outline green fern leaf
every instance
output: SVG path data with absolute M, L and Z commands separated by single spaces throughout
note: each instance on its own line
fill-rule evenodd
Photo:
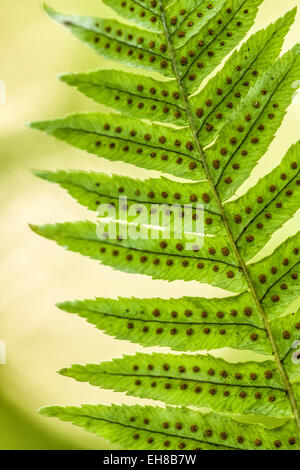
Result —
M 243 44 L 239 51 L 235 51 L 230 57 L 223 68 L 209 81 L 201 93 L 195 95 L 191 100 L 191 105 L 194 113 L 197 120 L 198 134 L 199 139 L 204 146 L 211 143 L 232 116 L 232 112 L 236 110 L 240 105 L 241 100 L 248 95 L 249 87 L 253 87 L 260 77 L 273 63 L 280 52 L 284 38 L 294 20 L 296 11 L 293 9 L 282 18 L 279 18 L 275 23 L 270 25 L 266 30 L 262 30 L 250 37 L 248 41 Z
M 59 372 L 63 375 L 99 387 L 141 398 L 152 399 L 174 406 L 162 407 L 84 405 L 80 407 L 46 407 L 40 413 L 71 422 L 125 449 L 220 450 L 300 450 L 300 387 L 299 232 L 283 242 L 268 256 L 262 259 L 261 251 L 272 237 L 290 218 L 295 217 L 299 207 L 299 141 L 291 147 L 278 165 L 244 194 L 242 185 L 273 141 L 300 82 L 300 45 L 280 55 L 284 39 L 295 18 L 295 8 L 273 24 L 251 36 L 234 51 L 251 28 L 262 0 L 216 0 L 210 3 L 199 0 L 184 0 L 180 2 L 132 0 L 124 2 L 104 0 L 108 6 L 138 27 L 115 20 L 61 14 L 46 6 L 48 14 L 103 57 L 126 65 L 157 73 L 152 77 L 129 72 L 104 70 L 87 73 L 65 74 L 60 79 L 116 113 L 74 114 L 60 119 L 31 123 L 32 127 L 97 156 L 186 179 L 177 182 L 163 177 L 141 180 L 122 176 L 80 171 L 35 171 L 36 176 L 58 184 L 82 205 L 97 214 L 98 221 L 74 222 L 30 227 L 38 234 L 66 248 L 124 272 L 148 275 L 155 279 L 197 281 L 223 289 L 226 297 L 218 299 L 187 297 L 176 299 L 101 298 L 57 304 L 60 309 L 79 316 L 110 336 L 144 346 L 169 347 L 169 353 L 140 353 L 98 364 L 74 365 Z M 207 354 L 208 350 L 222 356 L 225 348 L 248 353 L 246 362 L 232 362 Z M 169 214 L 178 225 L 170 228 L 164 216 Z M 145 216 L 162 210 L 155 222 Z M 103 214 L 101 203 L 113 210 Z M 271 421 L 271 429 L 261 425 Z M 231 199 L 238 189 L 239 196 Z
M 180 279 L 187 281 L 196 280 L 225 288 L 234 292 L 240 292 L 248 288 L 233 253 L 229 249 L 227 239 L 219 239 L 216 246 L 214 239 L 204 239 L 204 244 L 202 248 L 203 238 L 196 235 L 192 241 L 184 233 L 179 244 L 175 239 L 165 241 L 161 232 L 156 229 L 146 229 L 153 239 L 137 239 L 128 231 L 128 239 L 122 239 L 122 225 L 117 225 L 117 239 L 110 239 L 106 237 L 106 229 L 107 223 L 101 221 L 96 225 L 89 221 L 39 226 L 32 226 L 33 230 L 40 235 L 55 241 L 60 245 L 70 250 L 100 261 L 105 264 L 126 272 L 146 274 L 155 279 L 164 279 L 169 281 Z M 98 233 L 103 234 L 103 239 L 99 238 Z M 191 249 L 185 248 L 193 243 Z
M 127 449 L 137 449 L 150 450 L 154 449 L 217 450 L 232 450 L 237 449 L 258 450 L 262 448 L 266 450 L 274 450 L 278 448 L 285 450 L 298 450 L 300 446 L 300 438 L 294 423 L 288 422 L 272 430 L 256 424 L 244 424 L 218 414 L 203 414 L 187 409 L 143 407 L 139 406 L 115 406 L 107 407 L 99 405 L 84 405 L 80 407 L 60 407 L 56 406 L 43 408 L 40 412 L 45 416 L 57 417 L 63 421 L 68 421 L 80 426 L 97 435 L 103 436 L 108 440 Z
M 187 59 L 184 63 L 180 60 L 178 65 L 182 80 L 187 90 L 191 93 L 196 91 L 201 83 L 220 63 L 225 56 L 234 49 L 244 37 L 252 26 L 258 10 L 258 6 L 262 3 L 262 0 L 228 0 L 224 4 L 221 10 L 195 35 L 182 47 L 179 48 L 180 40 L 173 43 L 179 57 L 183 57 Z M 190 57 L 189 51 L 196 51 L 194 56 Z
M 218 412 L 241 414 L 257 414 L 278 417 L 292 417 L 293 415 L 282 381 L 272 361 L 261 363 L 250 362 L 239 364 L 232 364 L 225 361 L 211 356 L 187 355 L 176 356 L 171 354 L 138 354 L 100 364 L 74 365 L 70 368 L 60 370 L 61 375 L 73 378 L 81 382 L 88 382 L 92 385 L 107 389 L 112 389 L 118 392 L 125 392 L 129 395 L 144 398 L 149 398 L 176 405 L 208 407 Z
M 155 1 L 145 3 L 143 0 L 130 0 L 125 2 L 121 2 L 118 0 L 104 0 L 103 3 L 107 5 L 114 10 L 121 16 L 135 22 L 136 24 L 154 32 L 163 33 L 163 27 L 161 19 L 160 12 L 159 2 Z
M 248 93 L 230 123 L 224 127 L 214 145 L 207 150 L 208 160 L 213 172 L 212 176 L 223 201 L 228 199 L 249 175 L 259 158 L 263 156 L 273 139 L 275 133 L 279 127 L 295 92 L 295 83 L 299 83 L 300 75 L 300 48 L 296 45 L 295 48 L 287 53 L 272 66 L 267 71 Z M 215 161 L 217 157 L 220 158 L 218 168 L 216 168 Z
M 210 21 L 216 19 L 216 15 L 220 15 L 225 4 L 225 0 L 216 0 L 216 2 L 204 4 L 204 2 L 197 0 L 184 0 L 180 2 L 174 2 L 171 8 L 166 8 L 166 20 L 172 41 L 176 48 L 183 47 L 191 38 L 199 33 L 203 28 L 207 26 Z
M 267 336 L 258 314 L 252 306 L 250 297 L 246 293 L 234 298 L 234 310 L 232 306 L 232 298 L 222 300 L 216 299 L 211 300 L 197 299 L 193 302 L 189 299 L 173 300 L 151 299 L 122 299 L 118 301 L 110 299 L 102 299 L 68 302 L 58 304 L 59 308 L 70 313 L 75 313 L 108 334 L 119 339 L 124 339 L 147 346 L 168 346 L 174 350 L 185 351 L 210 350 L 226 347 L 249 350 L 266 355 L 270 355 L 272 350 L 267 340 Z M 232 321 L 238 319 L 236 324 Z
M 46 180 L 57 183 L 80 203 L 92 211 L 96 211 L 100 204 L 106 204 L 113 205 L 117 219 L 122 219 L 123 215 L 127 217 L 128 222 L 136 221 L 139 212 L 146 207 L 145 215 L 157 210 L 154 214 L 158 223 L 165 227 L 168 221 L 165 216 L 172 210 L 169 226 L 171 230 L 176 228 L 176 217 L 178 217 L 178 228 L 182 221 L 183 212 L 186 217 L 185 230 L 192 232 L 196 230 L 194 226 L 202 215 L 202 210 L 197 205 L 199 200 L 204 209 L 203 220 L 205 233 L 214 235 L 219 234 L 226 236 L 225 228 L 215 203 L 212 199 L 208 200 L 206 196 L 211 191 L 206 181 L 201 183 L 182 184 L 163 178 L 151 179 L 143 181 L 115 175 L 111 177 L 104 174 L 83 172 L 60 171 L 56 172 L 36 171 L 36 175 Z M 119 197 L 126 191 L 126 202 L 119 204 Z M 159 204 L 164 205 L 159 208 Z
M 102 70 L 85 74 L 66 74 L 59 77 L 63 82 L 76 87 L 83 93 L 97 102 L 103 104 L 132 117 L 137 117 L 150 120 L 171 123 L 180 126 L 188 125 L 185 109 L 177 87 L 174 81 L 165 82 L 152 79 L 152 78 L 139 75 L 134 75 L 120 71 Z
M 119 339 L 126 339 L 134 343 L 139 343 L 145 346 L 168 346 L 175 350 L 189 351 L 210 350 L 227 347 L 239 349 L 247 349 L 261 354 L 268 355 L 272 353 L 272 349 L 267 339 L 267 333 L 256 309 L 251 302 L 247 292 L 235 297 L 230 297 L 221 301 L 217 299 L 208 300 L 204 299 L 196 299 L 192 303 L 190 298 L 164 301 L 163 299 L 121 299 L 117 300 L 99 298 L 94 300 L 58 303 L 59 308 L 70 313 L 75 313 L 106 333 Z M 299 324 L 299 313 L 272 319 L 270 323 L 274 336 L 276 336 L 279 355 L 283 359 L 288 353 L 294 342 L 300 339 Z M 231 308 L 233 300 L 235 308 Z
M 250 271 L 256 291 L 266 307 L 273 314 L 282 310 L 282 302 L 281 293 L 285 290 L 283 286 L 285 282 L 288 282 L 289 290 L 289 297 L 294 300 L 292 293 L 294 289 L 299 289 L 298 285 L 299 283 L 298 276 L 292 276 L 299 271 L 299 251 L 300 231 L 296 235 L 290 238 L 278 247 L 273 254 L 257 263 L 250 265 Z M 284 304 L 285 308 L 288 305 Z
M 253 257 L 265 244 L 272 234 L 294 215 L 299 207 L 299 170 L 298 163 L 300 159 L 300 140 L 297 144 L 292 146 L 278 167 L 263 178 L 242 197 L 224 206 L 228 217 L 232 224 L 232 231 L 242 256 L 246 259 Z M 250 237 L 254 237 L 254 243 L 248 241 Z
M 144 168 L 163 171 L 184 178 L 198 180 L 204 178 L 204 173 L 193 143 L 193 137 L 191 131 L 186 129 L 176 129 L 156 124 L 150 125 L 132 118 L 110 114 L 92 113 L 94 114 L 78 114 L 69 116 L 63 119 L 41 122 L 31 123 L 31 127 L 45 132 L 76 147 L 113 161 L 121 160 Z
M 216 298 L 201 298 L 185 297 L 177 299 L 169 299 L 153 298 L 149 299 L 127 298 L 120 298 L 117 300 L 101 298 L 97 298 L 94 300 L 88 300 L 62 303 L 57 305 L 62 309 L 73 313 L 86 313 L 90 312 L 127 318 L 132 320 L 157 321 L 161 320 L 164 324 L 172 323 L 176 323 L 189 325 L 194 323 L 224 325 L 233 324 L 235 320 L 238 325 L 247 325 L 262 329 L 264 325 L 251 296 L 248 292 L 239 295 L 227 297 L 222 299 Z
M 99 54 L 108 59 L 120 62 L 126 65 L 142 68 L 146 70 L 158 72 L 168 76 L 173 76 L 170 56 L 168 52 L 164 36 L 121 23 L 116 20 L 108 19 L 104 20 L 100 18 L 65 15 L 61 14 L 46 5 L 45 9 L 50 16 L 57 22 L 61 24 L 65 27 L 75 36 L 81 41 L 87 44 Z

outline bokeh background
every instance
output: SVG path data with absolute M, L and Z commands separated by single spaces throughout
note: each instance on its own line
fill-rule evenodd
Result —
M 0 33 L 1 79 L 6 85 L 6 104 L 0 105 L 0 196 L 1 221 L 0 228 L 0 340 L 5 342 L 7 350 L 7 364 L 0 366 L 0 449 L 100 449 L 111 448 L 108 444 L 72 426 L 40 417 L 36 411 L 40 406 L 54 403 L 65 404 L 126 402 L 133 403 L 137 401 L 122 394 L 104 391 L 59 376 L 55 371 L 72 363 L 104 361 L 143 349 L 135 345 L 109 338 L 80 319 L 59 311 L 54 304 L 59 301 L 100 296 L 179 297 L 183 295 L 222 296 L 222 290 L 195 283 L 153 281 L 146 277 L 119 273 L 78 255 L 65 252 L 54 244 L 39 238 L 29 230 L 28 224 L 81 219 L 92 217 L 58 188 L 37 179 L 30 173 L 30 169 L 82 168 L 145 177 L 150 173 L 121 163 L 111 163 L 77 150 L 26 128 L 25 122 L 59 116 L 76 111 L 102 109 L 55 79 L 55 75 L 62 72 L 92 70 L 99 68 L 119 68 L 116 64 L 103 60 L 50 20 L 43 12 L 41 0 L 1 2 Z M 243 191 L 278 163 L 290 145 L 299 138 L 300 118 L 299 98 L 294 101 L 274 142 L 267 153 L 242 189 Z M 111 17 L 116 15 L 99 0 L 51 0 L 50 5 L 62 11 Z M 297 0 L 265 0 L 251 33 L 263 27 L 299 3 Z M 278 232 L 264 250 L 266 255 L 288 235 L 293 234 L 299 226 L 299 214 Z M 297 20 L 285 41 L 284 51 L 299 40 L 300 17 L 298 12 Z

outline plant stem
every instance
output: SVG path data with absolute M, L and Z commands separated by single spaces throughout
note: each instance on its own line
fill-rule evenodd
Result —
M 273 351 L 276 364 L 285 386 L 295 418 L 297 425 L 300 431 L 300 415 L 293 389 L 282 363 L 275 339 L 267 317 L 256 291 L 246 264 L 240 253 L 236 244 L 217 189 L 215 186 L 206 160 L 205 153 L 199 141 L 196 126 L 187 92 L 183 83 L 182 84 L 181 76 L 177 62 L 176 55 L 170 36 L 166 21 L 165 11 L 161 0 L 160 1 L 161 17 L 168 46 L 175 76 L 184 102 L 188 119 L 195 141 L 198 153 L 209 183 L 221 216 L 223 220 L 229 241 L 236 256 L 240 267 L 246 279 L 250 291 L 253 297 L 254 301 L 263 320 Z

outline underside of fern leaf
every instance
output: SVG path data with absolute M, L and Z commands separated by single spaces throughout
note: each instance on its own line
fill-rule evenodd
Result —
M 109 113 L 76 114 L 50 121 L 34 122 L 31 126 L 99 157 L 126 163 L 177 177 L 176 181 L 161 175 L 144 181 L 116 175 L 78 171 L 35 171 L 37 176 L 59 185 L 81 204 L 98 215 L 96 222 L 82 221 L 31 227 L 39 235 L 55 241 L 66 249 L 82 254 L 124 272 L 148 275 L 155 279 L 194 281 L 210 284 L 228 292 L 225 298 L 138 299 L 133 298 L 77 300 L 58 304 L 59 309 L 80 316 L 108 335 L 145 346 L 169 347 L 170 353 L 141 353 L 98 364 L 75 365 L 61 370 L 59 374 L 99 387 L 145 399 L 159 400 L 168 406 L 118 406 L 44 407 L 41 414 L 74 423 L 124 449 L 221 450 L 300 450 L 300 341 L 299 280 L 300 232 L 285 240 L 267 258 L 259 255 L 271 238 L 299 209 L 299 188 L 300 142 L 293 144 L 279 164 L 246 192 L 241 187 L 273 141 L 300 82 L 300 45 L 280 56 L 284 39 L 294 20 L 296 8 L 272 24 L 244 40 L 254 21 L 262 0 L 186 0 L 178 2 L 163 0 L 104 0 L 107 5 L 129 22 L 80 16 L 63 15 L 46 6 L 48 14 L 103 57 L 151 73 L 109 70 L 60 75 L 60 79 L 99 103 L 111 108 Z M 255 359 L 245 362 L 229 362 L 213 354 L 224 348 L 249 352 Z M 98 217 L 101 204 L 112 209 L 116 232 L 112 238 L 107 232 L 108 218 Z M 174 221 L 189 219 L 180 237 L 174 228 L 166 237 L 166 213 Z M 154 230 L 140 214 L 142 205 L 147 214 L 159 212 Z M 264 427 L 271 417 L 275 422 L 272 427 Z M 197 220 L 202 220 L 202 231 L 198 231 Z M 135 236 L 140 231 L 147 237 Z

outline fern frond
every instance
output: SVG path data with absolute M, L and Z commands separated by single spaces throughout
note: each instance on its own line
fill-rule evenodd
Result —
M 300 231 L 297 234 L 287 240 L 278 247 L 273 254 L 250 266 L 250 272 L 257 292 L 264 305 L 273 313 L 281 310 L 281 300 L 280 296 L 282 291 L 289 290 L 289 297 L 293 290 L 293 286 L 297 286 L 299 284 L 299 280 L 298 276 L 293 276 L 294 272 L 296 275 L 299 269 L 300 248 L 299 250 L 300 235 Z M 289 274 L 289 279 L 287 289 L 283 287 L 285 280 Z
M 84 313 L 91 312 L 130 318 L 148 321 L 160 320 L 164 323 L 186 323 L 187 325 L 191 323 L 208 323 L 221 325 L 234 323 L 234 319 L 239 325 L 243 324 L 263 329 L 264 325 L 251 296 L 248 292 L 239 295 L 222 298 L 211 298 L 185 297 L 177 299 L 169 299 L 153 298 L 149 299 L 131 298 L 118 298 L 118 300 L 101 298 L 92 299 L 80 301 L 59 303 L 58 306 L 64 310 L 73 313 Z
M 291 418 L 293 415 L 283 383 L 273 361 L 269 361 L 262 363 L 251 362 L 238 364 L 233 364 L 211 356 L 200 356 L 164 354 L 138 354 L 134 356 L 129 356 L 100 364 L 74 365 L 70 368 L 60 370 L 61 375 L 73 378 L 81 382 L 88 382 L 92 385 L 120 392 L 125 392 L 129 395 L 144 398 L 149 398 L 176 405 L 208 407 L 217 412 L 240 414 L 255 414 Z
M 174 124 L 178 126 L 187 126 L 188 122 L 183 102 L 179 92 L 178 87 L 174 81 L 165 82 L 156 80 L 152 78 L 120 71 L 106 70 L 102 70 L 85 74 L 65 74 L 59 76 L 60 80 L 68 84 L 77 88 L 82 93 L 98 102 L 123 113 L 128 116 Z
M 134 22 L 138 25 L 144 27 L 144 28 L 154 32 L 163 33 L 163 27 L 161 19 L 159 2 L 155 1 L 145 3 L 143 0 L 130 0 L 125 2 L 121 2 L 118 0 L 105 0 L 102 2 L 108 6 L 121 16 L 129 20 Z
M 297 45 L 274 63 L 255 84 L 241 103 L 240 107 L 234 115 L 232 121 L 223 128 L 214 145 L 207 150 L 207 157 L 212 173 L 213 180 L 224 201 L 234 194 L 235 190 L 244 182 L 251 172 L 259 159 L 263 156 L 273 139 L 276 132 L 280 125 L 295 92 L 295 84 L 300 78 L 300 48 Z M 215 163 L 216 157 L 220 163 L 217 169 Z
M 176 300 L 150 299 L 122 299 L 118 301 L 110 299 L 101 299 L 59 303 L 59 308 L 70 313 L 75 313 L 108 334 L 119 339 L 124 339 L 146 346 L 167 346 L 174 350 L 185 351 L 210 350 L 227 347 L 250 350 L 265 355 L 270 355 L 272 350 L 267 339 L 267 334 L 258 315 L 251 303 L 251 299 L 246 293 L 236 297 L 222 300 L 216 299 L 209 300 L 203 299 L 196 299 L 192 302 L 185 298 Z
M 293 9 L 286 14 L 283 18 L 280 18 L 273 24 L 251 36 L 241 47 L 238 51 L 233 52 L 222 69 L 210 80 L 202 91 L 191 98 L 191 105 L 197 121 L 198 135 L 199 139 L 203 145 L 207 145 L 213 141 L 220 131 L 232 116 L 232 112 L 239 108 L 241 102 L 267 69 L 272 65 L 280 52 L 284 38 L 294 20 L 296 11 Z M 211 106 L 206 106 L 208 102 Z
M 198 207 L 199 202 L 203 207 L 204 213 L 203 218 L 205 234 L 222 234 L 226 236 L 225 228 L 214 200 L 207 197 L 211 191 L 206 180 L 201 183 L 178 183 L 165 178 L 152 178 L 144 181 L 116 175 L 110 176 L 93 172 L 71 171 L 59 171 L 55 172 L 41 171 L 35 171 L 36 175 L 48 181 L 57 183 L 81 204 L 93 211 L 97 211 L 100 204 L 112 204 L 115 211 L 116 218 L 122 220 L 124 214 L 129 222 L 136 221 L 138 215 L 143 210 L 147 216 L 152 213 L 156 216 L 155 220 L 159 222 L 161 226 L 165 226 L 164 220 L 170 211 L 170 229 L 176 228 L 176 216 L 182 223 L 182 215 L 186 215 L 187 221 L 184 229 L 193 232 L 193 222 L 198 220 L 202 215 L 202 208 Z M 119 203 L 119 199 L 125 191 L 126 201 Z M 164 205 L 159 208 L 159 204 Z
M 252 26 L 262 0 L 228 0 L 212 19 L 195 35 L 180 48 L 181 38 L 177 35 L 178 39 L 173 42 L 174 47 L 179 58 L 183 57 L 188 60 L 183 63 L 180 59 L 178 65 L 181 75 L 183 84 L 189 93 L 195 92 L 201 83 L 220 63 L 225 56 L 235 48 L 244 37 Z M 191 58 L 190 51 L 194 51 L 195 53 Z
M 259 450 L 274 450 L 280 448 L 284 450 L 298 450 L 300 446 L 299 437 L 294 423 L 290 421 L 274 429 L 268 429 L 261 425 L 244 424 L 218 414 L 204 414 L 187 409 L 132 406 L 115 406 L 107 407 L 99 405 L 84 405 L 80 407 L 60 407 L 56 406 L 43 408 L 40 412 L 45 416 L 52 417 L 57 417 L 63 421 L 67 421 L 82 427 L 99 436 L 103 436 L 111 442 L 128 449 L 136 449 L 151 450 L 155 449 L 194 450 L 232 450 L 236 449 Z
M 50 121 L 31 123 L 31 127 L 45 132 L 78 148 L 113 161 L 123 161 L 144 168 L 163 171 L 180 177 L 195 180 L 204 179 L 205 175 L 193 143 L 193 136 L 189 129 L 175 129 L 157 124 L 150 124 L 127 117 L 114 114 L 90 113 L 72 115 L 65 118 Z
M 128 0 L 124 2 L 104 0 L 106 4 L 135 26 L 115 20 L 61 14 L 46 6 L 48 14 L 103 57 L 126 65 L 156 73 L 153 77 L 129 72 L 104 70 L 87 73 L 65 74 L 60 79 L 99 103 L 118 112 L 75 114 L 60 119 L 31 123 L 33 127 L 94 155 L 187 179 L 178 183 L 161 176 L 143 181 L 121 176 L 79 171 L 35 171 L 37 176 L 58 184 L 82 205 L 98 214 L 98 222 L 76 222 L 30 227 L 38 234 L 56 242 L 68 250 L 82 254 L 123 272 L 148 275 L 155 279 L 197 281 L 225 289 L 229 297 L 218 299 L 187 297 L 176 299 L 101 298 L 57 304 L 60 309 L 78 315 L 108 335 L 145 346 L 162 346 L 181 353 L 136 354 L 98 364 L 76 365 L 60 370 L 60 374 L 104 388 L 177 406 L 168 407 L 116 406 L 48 407 L 41 410 L 42 414 L 74 423 L 126 449 L 283 450 L 300 449 L 300 389 L 299 232 L 281 244 L 266 258 L 260 259 L 259 254 L 273 235 L 299 210 L 299 141 L 290 148 L 279 165 L 243 194 L 241 187 L 273 141 L 300 82 L 300 44 L 281 55 L 283 41 L 295 18 L 296 8 L 238 46 L 251 28 L 262 0 L 216 0 L 210 3 L 199 0 L 168 1 Z M 219 356 L 224 348 L 249 352 L 254 359 L 239 363 L 207 355 L 207 351 L 218 350 Z M 167 223 L 163 216 L 172 211 L 171 221 L 177 218 L 174 207 L 181 217 L 192 219 L 179 236 L 174 228 L 167 237 Z M 154 224 L 139 210 L 142 205 L 148 214 L 164 208 Z M 110 214 L 98 213 L 101 203 L 115 209 Z M 277 418 L 271 429 L 261 425 L 270 418 Z M 203 231 L 195 222 L 203 217 Z M 115 225 L 116 233 L 111 236 L 110 223 Z M 230 199 L 239 190 L 240 197 Z M 256 424 L 249 424 L 249 414 Z M 221 63 L 225 64 L 212 76 Z
M 152 32 L 136 28 L 112 19 L 104 19 L 96 17 L 65 15 L 59 13 L 46 5 L 45 10 L 55 21 L 61 24 L 80 40 L 88 45 L 99 54 L 108 59 L 116 61 L 127 65 L 145 69 L 146 70 L 158 72 L 170 77 L 174 76 L 172 69 L 171 61 L 164 36 L 160 34 L 156 34 Z
M 147 274 L 154 279 L 164 279 L 169 281 L 180 279 L 187 281 L 196 280 L 225 288 L 234 292 L 242 292 L 247 286 L 234 254 L 230 252 L 227 239 L 218 239 L 217 245 L 214 239 L 204 239 L 200 236 L 195 235 L 192 240 L 184 233 L 179 244 L 176 239 L 165 240 L 162 233 L 156 229 L 146 229 L 149 233 L 147 239 L 137 238 L 128 231 L 128 238 L 122 239 L 122 225 L 117 224 L 117 239 L 110 239 L 105 236 L 107 223 L 101 221 L 97 224 L 99 232 L 104 234 L 101 240 L 97 234 L 97 225 L 89 221 L 39 226 L 32 226 L 33 230 L 40 235 L 55 241 L 60 245 L 70 250 L 100 261 L 104 264 L 129 273 Z M 192 244 L 191 249 L 185 249 Z
M 184 1 L 174 3 L 171 8 L 166 8 L 166 20 L 172 41 L 176 48 L 184 46 L 192 37 L 196 35 L 205 27 L 207 28 L 209 23 L 211 20 L 216 21 L 216 15 L 220 15 L 225 5 L 225 0 L 216 0 L 216 2 L 204 4 L 204 2 L 197 0 L 182 0 Z
M 293 145 L 281 162 L 279 166 L 272 171 L 263 178 L 243 196 L 236 200 L 224 206 L 228 218 L 232 223 L 232 231 L 242 256 L 246 259 L 253 257 L 266 243 L 266 241 L 270 239 L 272 234 L 294 215 L 299 208 L 299 186 L 300 182 L 299 175 L 300 147 L 300 140 L 297 144 Z M 254 243 L 249 242 L 249 237 L 254 237 Z

